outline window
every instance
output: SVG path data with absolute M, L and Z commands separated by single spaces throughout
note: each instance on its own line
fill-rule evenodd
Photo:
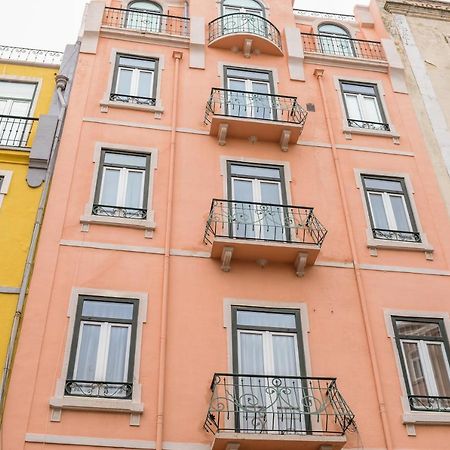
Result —
M 363 185 L 370 218 L 373 235 L 374 239 L 382 239 L 398 241 L 414 242 L 421 243 L 421 237 L 417 229 L 406 188 L 404 178 L 382 177 L 367 175 L 362 175 Z
M 320 48 L 322 53 L 340 56 L 352 57 L 356 55 L 353 46 L 349 33 L 342 27 L 332 24 L 321 24 L 318 28 Z
M 149 181 L 150 161 L 150 155 L 131 153 L 125 153 L 108 150 L 102 150 L 101 155 L 99 172 L 93 206 L 92 214 L 100 216 L 105 216 L 118 217 L 132 219 L 147 219 L 147 206 Z
M 276 105 L 274 102 L 274 97 L 270 95 L 273 91 L 273 86 L 272 73 L 268 71 L 249 70 L 239 68 L 225 67 L 225 73 L 226 87 L 228 90 L 226 104 L 227 108 L 226 115 L 259 119 L 263 119 L 276 120 Z
M 2 191 L 2 187 L 4 180 L 4 176 L 0 176 L 0 194 Z
M 246 13 L 258 15 L 264 17 L 264 8 L 260 3 L 255 0 L 224 0 L 222 4 L 223 12 L 224 15 L 228 14 L 239 13 Z
M 128 4 L 129 10 L 126 17 L 126 27 L 143 32 L 152 32 L 156 33 L 161 31 L 162 8 L 158 3 L 150 1 L 135 1 Z
M 140 105 L 152 106 L 156 106 L 156 77 L 158 62 L 156 59 L 150 59 L 118 54 L 114 74 L 112 91 L 110 95 L 110 100 L 118 102 L 129 103 Z
M 28 118 L 36 91 L 36 83 L 27 83 L 8 81 L 0 81 L 0 145 L 13 146 L 18 147 L 26 146 L 31 130 L 33 124 L 33 120 Z
M 397 348 L 399 353 L 411 409 L 418 411 L 431 411 L 450 412 L 450 370 L 449 359 L 450 353 L 448 340 L 442 319 L 415 318 L 394 316 L 392 319 Z
M 377 130 L 386 131 L 390 131 L 390 127 L 386 120 L 381 103 L 377 86 L 374 84 L 363 84 L 344 81 L 340 81 L 341 91 L 343 96 L 348 126 L 354 128 Z
M 128 399 L 132 397 L 134 357 L 138 308 L 138 299 L 112 299 L 90 296 L 80 296 L 77 310 L 65 391 L 65 395 L 88 397 L 97 397 L 123 399 Z
M 12 177 L 13 172 L 12 171 L 0 170 L 0 207 L 2 206 L 3 200 L 6 195 L 8 192 Z

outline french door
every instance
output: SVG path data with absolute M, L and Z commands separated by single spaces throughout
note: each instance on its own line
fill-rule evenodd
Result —
M 262 9 L 245 8 L 234 6 L 229 6 L 223 5 L 223 34 L 238 33 L 247 33 L 265 36 L 267 33 L 265 21 L 259 18 L 264 16 Z M 226 16 L 233 14 L 230 18 Z

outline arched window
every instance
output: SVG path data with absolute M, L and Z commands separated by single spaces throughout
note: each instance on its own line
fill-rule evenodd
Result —
M 132 29 L 145 32 L 161 32 L 161 16 L 163 12 L 161 5 L 152 1 L 138 1 L 129 2 L 128 7 L 129 11 L 127 15 L 126 26 Z
M 319 25 L 318 29 L 320 46 L 323 53 L 341 56 L 347 56 L 354 57 L 355 53 L 351 38 L 347 30 L 340 26 L 334 24 L 327 23 Z
M 224 0 L 222 4 L 223 15 L 235 13 L 248 13 L 258 15 L 264 17 L 265 15 L 264 9 L 263 5 L 259 2 L 255 0 Z

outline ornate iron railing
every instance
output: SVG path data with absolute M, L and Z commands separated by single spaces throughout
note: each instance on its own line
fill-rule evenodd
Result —
M 155 106 L 156 104 L 156 98 L 143 97 L 139 96 L 126 95 L 126 94 L 111 93 L 110 96 L 110 100 L 112 101 L 125 103 L 138 105 L 151 106 Z
M 35 118 L 15 116 L 10 116 L 0 115 L 0 146 L 18 147 L 25 148 L 30 148 L 31 146 L 30 138 L 31 134 L 37 127 L 39 118 Z
M 386 229 L 372 228 L 374 239 L 381 239 L 406 242 L 420 243 L 421 239 L 420 232 L 414 231 L 408 231 L 392 230 Z
M 376 122 L 366 121 L 358 119 L 347 119 L 348 125 L 350 127 L 364 129 L 376 130 L 383 131 L 390 131 L 390 127 L 388 123 Z
M 341 435 L 356 428 L 353 414 L 337 387 L 335 378 L 256 375 L 215 373 L 211 386 L 212 394 L 204 427 L 207 431 L 215 434 L 222 432 L 245 433 L 265 433 L 285 435 L 289 434 L 332 435 Z
M 450 412 L 450 397 L 426 396 L 421 396 L 412 395 L 408 396 L 411 409 L 417 411 L 445 412 Z
M 304 51 L 312 53 L 317 53 L 336 56 L 385 61 L 386 59 L 381 42 L 349 38 L 324 34 L 320 34 L 302 33 L 302 36 Z
M 102 25 L 110 27 L 137 31 L 141 33 L 159 33 L 185 37 L 189 37 L 190 31 L 190 18 L 161 14 L 140 10 L 111 8 L 107 7 L 104 12 Z
M 62 60 L 63 54 L 62 52 L 48 50 L 16 47 L 12 46 L 0 45 L 0 60 L 8 60 L 22 62 L 28 62 L 37 64 L 60 65 Z
M 212 88 L 210 96 L 206 106 L 205 119 L 205 123 L 211 123 L 211 116 L 223 116 L 245 118 L 292 123 L 298 124 L 303 128 L 308 113 L 298 102 L 296 97 L 260 93 L 227 89 Z
M 214 237 L 220 237 L 266 241 L 273 241 L 289 243 L 301 243 L 321 246 L 326 235 L 327 231 L 314 214 L 313 208 L 308 207 L 237 201 L 213 199 L 204 235 L 204 242 L 212 244 Z
M 281 50 L 282 46 L 281 35 L 277 27 L 265 18 L 255 14 L 240 12 L 225 15 L 215 19 L 209 23 L 209 43 L 210 43 L 221 37 L 232 34 L 249 34 L 259 36 L 267 39 L 275 45 Z
M 94 204 L 93 206 L 92 213 L 93 215 L 113 217 L 117 217 L 131 219 L 147 219 L 147 209 L 117 206 Z
M 355 16 L 351 15 L 343 14 L 339 14 L 327 12 L 323 12 L 308 10 L 294 9 L 294 13 L 298 15 L 310 17 L 317 17 L 334 20 L 355 22 L 356 21 Z
M 65 386 L 65 395 L 86 397 L 107 398 L 111 398 L 128 399 L 132 397 L 133 383 L 98 381 L 76 380 L 67 380 Z

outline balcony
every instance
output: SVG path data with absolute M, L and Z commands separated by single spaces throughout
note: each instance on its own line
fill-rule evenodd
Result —
M 351 15 L 343 14 L 339 14 L 327 12 L 309 10 L 295 9 L 294 7 L 294 14 L 298 16 L 307 17 L 317 18 L 328 19 L 332 21 L 341 21 L 356 22 L 355 16 Z
M 139 10 L 111 8 L 105 7 L 103 18 L 102 26 L 111 28 L 137 32 L 140 34 L 158 34 L 189 38 L 190 29 L 189 22 L 189 18 L 161 14 Z
M 222 271 L 230 272 L 232 259 L 257 262 L 262 267 L 269 262 L 284 263 L 290 263 L 294 265 L 296 275 L 300 277 L 304 275 L 305 267 L 313 265 L 319 252 L 327 231 L 315 216 L 312 208 L 307 207 L 213 199 L 204 235 L 204 244 L 212 244 L 211 257 L 220 258 Z
M 212 394 L 206 419 L 204 425 L 205 430 L 215 435 L 211 450 L 225 450 L 230 443 L 239 444 L 239 450 L 271 450 L 275 448 L 286 450 L 319 450 L 324 448 L 336 450 L 343 448 L 346 442 L 345 432 L 356 430 L 354 416 L 337 387 L 335 378 L 253 375 L 215 373 L 211 386 Z
M 67 380 L 65 386 L 64 394 L 71 396 L 105 398 L 128 399 L 132 399 L 133 383 L 104 382 L 80 380 Z
M 211 124 L 210 135 L 217 136 L 220 145 L 225 145 L 227 137 L 232 137 L 248 139 L 253 142 L 259 140 L 279 143 L 282 150 L 287 152 L 289 144 L 296 143 L 303 129 L 308 114 L 299 104 L 296 97 L 269 94 L 235 90 L 213 88 L 206 106 L 205 119 L 206 124 Z
M 373 237 L 376 239 L 380 239 L 396 241 L 405 242 L 417 243 L 421 243 L 422 241 L 421 237 L 420 232 L 414 231 L 407 231 L 395 230 L 376 228 L 372 228 Z
M 253 53 L 261 53 L 278 56 L 283 56 L 280 31 L 269 21 L 259 15 L 243 12 L 224 15 L 214 20 L 209 23 L 209 35 L 208 40 L 209 46 L 215 48 L 230 49 L 236 51 L 242 51 L 247 58 Z
M 39 118 L 33 118 L 17 116 L 10 116 L 0 115 L 0 146 L 22 148 L 31 148 L 32 140 L 32 134 L 34 135 L 36 131 Z
M 323 34 L 318 34 L 302 33 L 303 45 L 305 53 L 321 54 L 333 57 L 348 58 L 353 58 L 376 61 L 386 61 L 386 59 L 381 42 L 364 40 L 354 39 Z
M 39 65 L 44 65 L 59 66 L 62 61 L 63 54 L 64 53 L 50 50 L 37 49 L 0 45 L 0 60 L 5 60 L 13 62 L 24 62 Z
M 450 397 L 440 396 L 427 396 L 409 395 L 408 398 L 411 409 L 414 411 L 439 412 L 450 413 Z

